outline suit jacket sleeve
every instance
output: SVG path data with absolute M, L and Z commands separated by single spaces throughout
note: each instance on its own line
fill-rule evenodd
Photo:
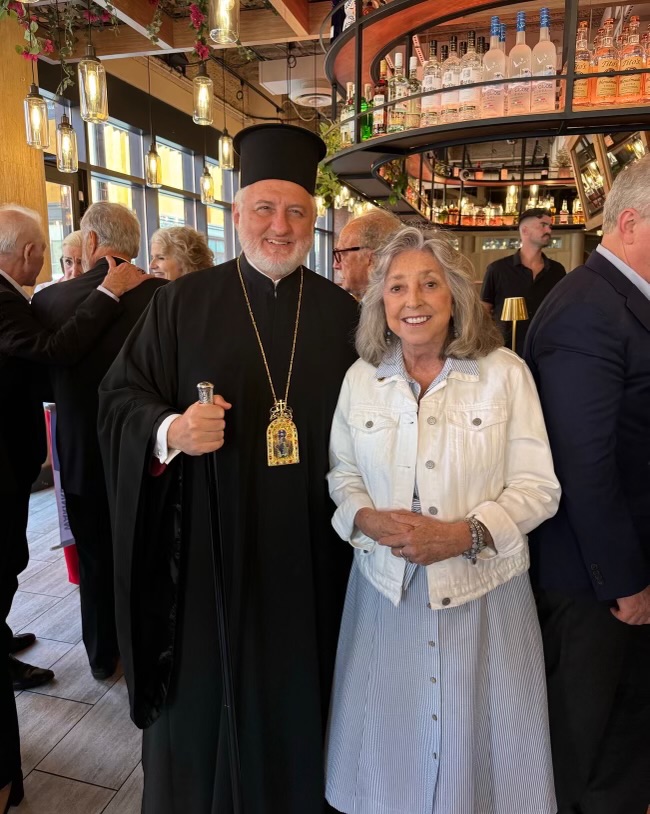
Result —
M 480 299 L 484 302 L 494 305 L 495 303 L 494 271 L 493 265 L 489 265 L 486 270 L 482 285 Z
M 21 298 L 10 293 L 0 293 L 0 355 L 19 358 L 38 363 L 74 364 L 82 358 L 120 311 L 120 304 L 102 292 L 93 291 L 83 302 L 72 316 L 59 328 L 51 331 L 44 327 L 45 319 L 39 320 L 41 294 L 37 295 L 32 306 Z
M 618 416 L 625 385 L 625 347 L 620 332 L 596 306 L 586 303 L 569 304 L 552 318 L 547 312 L 531 343 L 530 353 L 537 371 L 537 379 L 556 472 L 562 487 L 562 499 L 588 574 L 599 569 L 603 579 L 603 585 L 591 582 L 599 600 L 610 600 L 634 594 L 648 586 L 649 578 L 643 549 L 630 514 L 620 482 L 617 455 Z

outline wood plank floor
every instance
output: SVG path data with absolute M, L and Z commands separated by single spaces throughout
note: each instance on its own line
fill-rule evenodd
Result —
M 78 588 L 69 583 L 62 549 L 51 549 L 59 543 L 57 512 L 53 489 L 32 494 L 28 532 L 31 562 L 20 578 L 20 585 L 8 620 L 14 632 L 29 631 L 36 633 L 38 640 L 33 646 L 17 655 L 23 661 L 55 670 L 55 680 L 45 686 L 15 694 L 21 733 L 21 746 L 26 795 L 23 804 L 9 811 L 24 814 L 139 814 L 142 794 L 142 771 L 140 761 L 141 735 L 129 719 L 126 687 L 120 670 L 108 681 L 97 681 L 92 678 L 81 636 Z

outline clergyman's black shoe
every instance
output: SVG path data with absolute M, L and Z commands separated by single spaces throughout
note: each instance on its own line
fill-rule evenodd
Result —
M 91 672 L 93 677 L 97 680 L 106 680 L 112 676 L 115 672 L 117 667 L 117 663 L 114 663 L 105 667 L 91 667 Z
M 31 633 L 23 633 L 14 635 L 10 641 L 9 654 L 14 654 L 20 652 L 33 644 L 36 640 L 35 634 Z
M 20 661 L 11 655 L 8 656 L 9 666 L 9 670 L 12 680 L 14 690 L 28 690 L 42 685 L 50 681 L 54 678 L 54 674 L 52 670 L 36 667 Z

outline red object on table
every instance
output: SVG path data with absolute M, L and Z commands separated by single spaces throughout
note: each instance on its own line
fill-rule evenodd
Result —
M 63 549 L 68 573 L 69 582 L 76 585 L 80 585 L 79 574 L 79 559 L 76 544 L 67 546 Z

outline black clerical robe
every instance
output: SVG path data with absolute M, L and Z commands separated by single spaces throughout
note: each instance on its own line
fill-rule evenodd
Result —
M 118 632 L 134 721 L 145 730 L 143 756 L 145 772 L 144 811 L 148 814 L 226 814 L 230 811 L 226 729 L 223 715 L 204 458 L 178 455 L 159 478 L 149 475 L 155 431 L 171 412 L 182 412 L 197 399 L 197 383 L 208 379 L 232 406 L 226 416 L 225 442 L 217 458 L 245 810 L 247 814 L 319 814 L 324 811 L 323 746 L 332 673 L 350 555 L 331 528 L 332 507 L 326 484 L 330 425 L 342 378 L 354 359 L 353 338 L 358 306 L 345 292 L 307 269 L 303 273 L 303 293 L 293 374 L 288 399 L 298 429 L 300 464 L 267 467 L 266 434 L 273 399 L 234 260 L 215 268 L 191 274 L 158 292 L 146 317 L 137 326 L 101 386 L 100 430 L 114 517 Z M 282 398 L 287 380 L 301 275 L 299 269 L 275 285 L 241 259 L 242 270 L 278 397 Z

